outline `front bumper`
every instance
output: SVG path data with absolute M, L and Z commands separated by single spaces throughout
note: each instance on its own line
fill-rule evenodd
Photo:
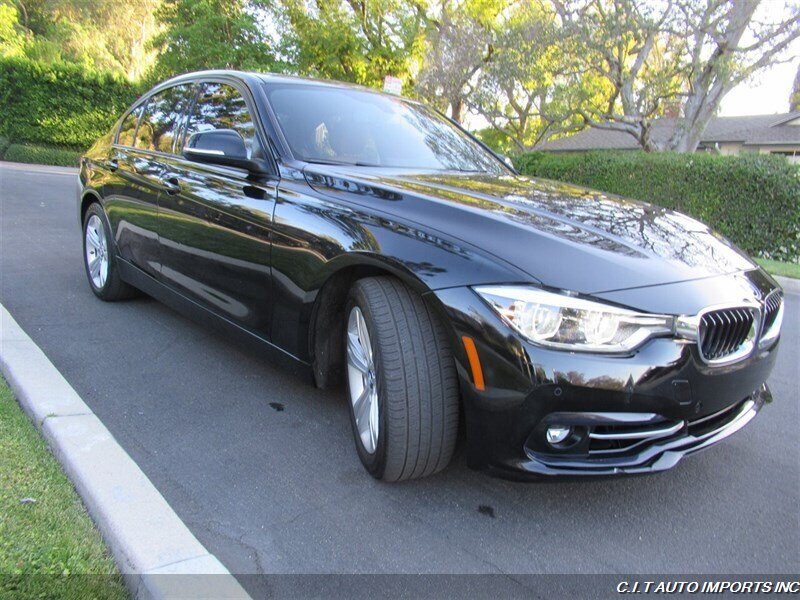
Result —
M 604 356 L 548 350 L 529 343 L 513 332 L 469 288 L 452 288 L 434 292 L 453 332 L 452 344 L 460 377 L 467 438 L 467 456 L 469 466 L 514 479 L 545 478 L 552 476 L 600 476 L 657 472 L 674 467 L 683 456 L 700 451 L 728 437 L 746 425 L 771 398 L 766 381 L 774 365 L 778 343 L 757 351 L 746 360 L 726 366 L 709 367 L 701 358 L 695 344 L 664 338 L 653 339 L 630 356 Z M 592 440 L 626 428 L 608 423 L 621 416 L 649 421 L 658 435 L 638 438 L 630 442 Z M 569 448 L 555 449 L 546 442 L 546 429 L 550 424 L 575 425 L 583 437 Z M 464 336 L 474 339 L 485 380 L 483 390 L 476 387 L 462 340 Z M 645 423 L 628 423 L 636 435 Z
M 527 458 L 508 465 L 514 473 L 523 472 L 535 475 L 589 475 L 602 476 L 624 474 L 641 474 L 662 471 L 674 467 L 684 456 L 698 452 L 728 437 L 748 424 L 765 404 L 771 401 L 771 393 L 765 384 L 745 400 L 716 414 L 680 423 L 680 429 L 672 435 L 652 441 L 643 440 L 631 450 L 612 454 L 602 452 L 585 458 L 553 455 L 526 448 Z

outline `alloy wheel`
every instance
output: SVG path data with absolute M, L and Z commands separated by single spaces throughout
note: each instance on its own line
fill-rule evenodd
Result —
M 358 434 L 364 448 L 370 454 L 374 453 L 377 447 L 379 428 L 379 409 L 376 371 L 368 328 L 362 312 L 356 305 L 351 311 L 348 319 L 347 332 L 347 360 L 350 398 Z
M 102 222 L 97 215 L 91 215 L 87 223 L 85 233 L 85 254 L 86 262 L 90 278 L 95 288 L 102 289 L 106 282 L 108 275 L 109 261 L 107 240 L 105 230 Z

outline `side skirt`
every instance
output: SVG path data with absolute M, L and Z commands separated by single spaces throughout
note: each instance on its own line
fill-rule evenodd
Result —
M 183 315 L 255 353 L 262 354 L 266 353 L 270 361 L 313 383 L 312 370 L 310 364 L 285 351 L 267 340 L 216 314 L 192 300 L 169 288 L 127 261 L 117 256 L 117 262 L 120 267 L 120 273 L 123 280 L 163 303 Z

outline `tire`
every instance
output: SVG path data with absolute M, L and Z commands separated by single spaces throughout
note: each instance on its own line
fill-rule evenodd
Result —
M 105 301 L 116 301 L 130 298 L 137 295 L 137 290 L 123 281 L 120 276 L 118 262 L 108 219 L 101 205 L 95 202 L 89 206 L 84 217 L 83 228 L 83 261 L 90 287 L 96 296 Z
M 455 447 L 458 425 L 459 395 L 456 368 L 443 326 L 433 315 L 420 297 L 398 280 L 387 276 L 357 280 L 350 292 L 345 312 L 345 333 L 346 378 L 352 428 L 357 451 L 366 470 L 377 479 L 392 482 L 428 476 L 445 468 L 450 461 Z M 372 370 L 371 374 L 359 369 L 359 358 L 352 344 L 371 347 L 372 357 L 361 356 Z M 366 389 L 377 406 L 368 410 L 359 401 Z M 362 336 L 359 327 L 359 315 L 367 332 Z M 377 422 L 377 432 L 370 429 Z

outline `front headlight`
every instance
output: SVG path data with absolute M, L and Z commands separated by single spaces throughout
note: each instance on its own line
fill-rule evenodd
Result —
M 484 286 L 473 288 L 510 326 L 532 342 L 543 346 L 565 350 L 610 353 L 622 353 L 629 352 L 653 337 L 673 334 L 675 321 L 672 316 L 640 313 L 571 296 L 546 292 L 537 288 L 509 286 Z

